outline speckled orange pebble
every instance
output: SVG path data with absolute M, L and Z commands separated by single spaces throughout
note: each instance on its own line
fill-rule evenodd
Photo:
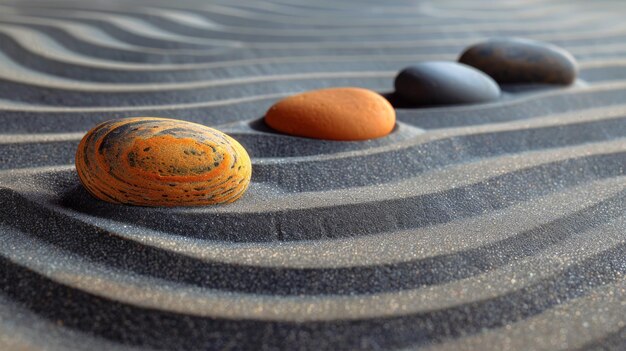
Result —
M 274 105 L 266 112 L 265 121 L 271 128 L 287 134 L 319 139 L 338 140 L 363 140 L 381 137 L 390 133 L 394 129 L 396 117 L 394 109 L 387 100 L 375 92 L 361 88 L 346 87 L 342 88 L 331 88 L 311 91 L 285 98 Z
M 251 161 L 246 151 L 238 142 L 222 132 L 199 124 L 173 119 L 141 117 L 112 120 L 102 123 L 88 132 L 80 142 L 76 155 L 76 168 L 81 182 L 94 197 L 108 202 L 144 206 L 195 206 L 233 202 L 242 196 L 249 184 L 251 177 Z

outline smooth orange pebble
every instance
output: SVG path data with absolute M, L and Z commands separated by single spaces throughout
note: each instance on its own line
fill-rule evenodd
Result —
M 111 120 L 103 123 L 90 130 L 82 139 L 77 150 L 75 162 L 80 181 L 92 196 L 108 202 L 143 206 L 197 206 L 233 202 L 242 196 L 250 183 L 252 166 L 246 151 L 236 140 L 217 130 L 198 124 L 174 119 L 139 117 Z
M 344 87 L 315 90 L 288 97 L 275 104 L 268 110 L 264 119 L 267 125 L 276 130 L 291 135 L 320 139 L 349 141 L 354 140 L 363 140 L 381 137 L 389 134 L 394 129 L 396 117 L 395 111 L 390 103 L 378 93 L 363 88 Z

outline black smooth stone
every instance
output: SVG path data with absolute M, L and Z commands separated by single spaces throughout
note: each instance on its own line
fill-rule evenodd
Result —
M 574 57 L 568 52 L 563 49 L 551 44 L 525 39 L 512 38 L 510 39 L 494 39 L 471 46 L 459 57 L 459 62 L 472 66 L 486 73 L 499 83 L 504 84 L 546 84 L 569 85 L 575 81 L 577 74 L 577 65 Z
M 404 69 L 397 76 L 394 82 L 396 93 L 408 106 L 425 106 L 482 103 L 499 99 L 501 93 L 499 87 L 495 81 L 480 71 L 466 65 L 453 62 L 423 62 Z

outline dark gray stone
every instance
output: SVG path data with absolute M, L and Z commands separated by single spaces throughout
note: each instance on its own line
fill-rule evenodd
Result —
M 488 102 L 497 100 L 500 95 L 500 89 L 496 82 L 480 71 L 466 65 L 453 62 L 424 62 L 404 69 L 397 76 L 394 83 L 397 96 L 404 100 L 408 105 L 416 106 L 466 104 Z
M 577 74 L 577 65 L 574 57 L 568 52 L 563 49 L 551 44 L 525 39 L 510 38 L 512 39 L 495 39 L 471 46 L 459 57 L 459 62 L 472 66 L 486 73 L 499 83 L 525 84 L 532 83 L 568 85 L 575 81 Z

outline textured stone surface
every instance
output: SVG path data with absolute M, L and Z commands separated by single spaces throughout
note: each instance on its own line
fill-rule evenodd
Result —
M 141 117 L 108 121 L 90 130 L 82 139 L 76 154 L 76 168 L 81 182 L 93 196 L 108 202 L 146 206 L 195 206 L 233 202 L 243 195 L 249 184 L 251 176 L 250 158 L 244 148 L 235 140 L 220 131 L 201 125 L 179 120 Z
M 388 101 L 378 94 L 367 89 L 350 87 L 332 88 L 310 91 L 285 98 L 274 105 L 268 110 L 265 116 L 265 121 L 271 128 L 287 134 L 319 139 L 336 140 L 363 140 L 377 138 L 387 135 L 392 131 L 395 125 L 395 111 Z
M 577 74 L 577 64 L 573 56 L 563 49 L 551 44 L 525 39 L 512 38 L 508 39 L 494 39 L 481 43 L 473 45 L 466 49 L 459 58 L 459 62 L 472 66 L 486 73 L 499 83 L 525 83 L 548 84 L 569 85 L 575 81 Z
M 394 84 L 395 88 L 395 93 L 410 105 L 417 106 L 448 105 L 491 102 L 497 100 L 500 96 L 500 88 L 491 78 L 480 71 L 466 65 L 453 62 L 442 62 L 424 62 L 405 68 L 396 76 Z

